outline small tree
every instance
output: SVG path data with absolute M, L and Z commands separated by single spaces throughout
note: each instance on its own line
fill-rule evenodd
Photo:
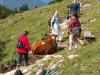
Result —
M 14 10 L 14 13 L 18 13 L 18 9 L 16 7 Z
M 64 0 L 53 0 L 48 4 L 50 4 L 63 1 Z
M 0 39 L 0 61 L 5 54 L 4 52 L 5 48 L 5 42 Z
M 9 15 L 14 13 L 14 11 L 4 6 L 0 5 L 0 19 L 2 19 L 8 17 Z
M 21 12 L 25 11 L 29 9 L 28 7 L 29 6 L 25 4 L 23 5 L 19 8 L 20 13 Z

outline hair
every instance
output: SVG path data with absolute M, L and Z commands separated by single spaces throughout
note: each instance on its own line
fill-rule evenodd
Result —
M 75 17 L 78 18 L 78 15 L 76 14 L 71 14 Z
M 71 15 L 72 16 L 76 17 L 77 19 L 78 17 L 78 15 L 74 12 L 72 12 Z
M 18 69 L 18 71 L 17 69 L 14 75 L 23 75 L 22 71 Z
M 24 31 L 27 36 L 29 32 L 28 31 Z
M 29 32 L 27 31 L 25 31 L 21 34 L 24 35 L 28 35 Z
M 59 14 L 58 10 L 56 10 L 54 15 L 58 15 Z

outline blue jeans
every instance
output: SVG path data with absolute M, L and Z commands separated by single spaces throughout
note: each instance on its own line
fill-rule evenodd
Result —
M 22 60 L 22 56 L 24 56 L 24 59 L 27 66 L 28 64 L 28 59 L 29 61 L 28 54 L 29 53 L 19 53 L 18 55 L 18 59 L 17 64 L 20 65 Z

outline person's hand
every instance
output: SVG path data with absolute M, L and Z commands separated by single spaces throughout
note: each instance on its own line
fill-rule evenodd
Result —
M 32 51 L 29 51 L 29 54 L 32 54 Z

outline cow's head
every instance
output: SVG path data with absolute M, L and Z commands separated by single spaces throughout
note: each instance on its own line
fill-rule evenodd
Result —
M 56 40 L 57 35 L 53 34 L 51 34 L 50 37 L 54 40 Z
M 46 34 L 42 39 L 42 40 L 51 39 L 56 40 L 57 35 L 53 34 Z

